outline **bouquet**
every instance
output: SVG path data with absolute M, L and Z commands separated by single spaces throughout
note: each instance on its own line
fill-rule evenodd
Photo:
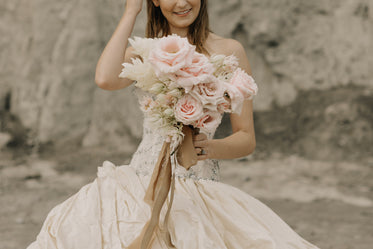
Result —
M 209 58 L 195 50 L 195 46 L 190 44 L 186 38 L 182 38 L 176 35 L 171 35 L 161 38 L 141 38 L 128 39 L 138 57 L 132 60 L 132 63 L 123 63 L 123 69 L 119 76 L 136 81 L 135 86 L 150 94 L 140 100 L 141 108 L 146 115 L 145 125 L 165 138 L 164 143 L 145 196 L 145 201 L 157 208 L 153 213 L 151 219 L 144 229 L 142 234 L 134 244 L 138 243 L 142 240 L 141 248 L 145 249 L 150 242 L 153 233 L 159 219 L 160 205 L 156 205 L 157 202 L 163 204 L 171 186 L 171 203 L 166 215 L 168 216 L 173 197 L 173 187 L 174 182 L 171 178 L 172 171 L 170 157 L 177 149 L 183 149 L 191 151 L 182 165 L 187 169 L 196 163 L 196 156 L 190 135 L 191 131 L 189 127 L 195 128 L 206 134 L 213 133 L 220 123 L 224 112 L 240 114 L 244 100 L 252 98 L 257 92 L 258 88 L 253 78 L 238 67 L 238 59 L 233 55 L 228 56 L 222 55 L 213 55 Z M 194 160 L 188 161 L 188 157 L 195 155 Z M 189 140 L 185 135 L 189 133 Z M 171 154 L 170 143 L 173 149 Z M 166 240 L 170 241 L 169 234 Z M 169 220 L 165 217 L 165 223 Z
M 244 99 L 251 99 L 257 92 L 257 86 L 253 78 L 238 67 L 238 60 L 235 56 L 213 55 L 209 58 L 195 50 L 195 46 L 191 45 L 186 38 L 182 38 L 176 35 L 171 35 L 161 38 L 139 38 L 129 39 L 134 51 L 140 58 L 132 59 L 132 63 L 123 63 L 123 69 L 119 77 L 125 77 L 135 81 L 135 86 L 153 95 L 140 100 L 141 107 L 147 117 L 145 125 L 164 137 L 166 141 L 173 141 L 177 146 L 183 139 L 183 126 L 188 125 L 198 129 L 205 134 L 211 133 L 217 128 L 221 121 L 222 113 L 227 112 L 240 114 Z

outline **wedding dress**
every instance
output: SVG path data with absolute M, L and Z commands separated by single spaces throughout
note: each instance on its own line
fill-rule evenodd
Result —
M 144 196 L 160 151 L 163 143 L 163 138 L 144 125 L 142 140 L 128 165 L 116 166 L 106 160 L 101 167 L 98 167 L 97 178 L 92 182 L 84 186 L 75 194 L 52 209 L 49 213 L 35 241 L 29 245 L 26 249 L 125 249 L 136 239 L 151 216 L 151 208 L 144 200 Z M 174 196 L 167 229 L 171 237 L 172 242 L 177 249 L 306 249 L 318 248 L 301 237 L 267 206 L 255 198 L 235 187 L 219 182 L 219 161 L 210 159 L 199 162 L 188 170 L 177 164 L 177 160 L 173 160 L 175 177 Z M 151 249 L 165 249 L 169 248 L 156 230 Z M 160 224 L 164 221 L 168 200 L 161 209 Z M 207 137 L 212 138 L 214 134 L 210 133 Z

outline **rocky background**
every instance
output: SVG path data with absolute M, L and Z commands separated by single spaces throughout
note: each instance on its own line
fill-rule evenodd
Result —
M 241 188 L 266 202 L 299 232 L 322 248 L 369 248 L 373 239 L 366 231 L 373 230 L 372 215 L 373 186 L 371 182 L 373 159 L 373 1 L 364 0 L 209 0 L 211 29 L 217 34 L 239 40 L 245 47 L 260 92 L 254 103 L 257 150 L 252 156 L 238 160 L 222 162 L 222 175 L 226 182 Z M 127 161 L 136 148 L 142 134 L 141 115 L 132 87 L 114 92 L 101 90 L 94 83 L 95 67 L 100 54 L 115 28 L 124 9 L 124 1 L 114 0 L 31 0 L 1 0 L 0 5 L 0 190 L 0 225 L 0 249 L 10 249 L 23 247 L 35 237 L 48 210 L 94 177 L 97 167 L 103 160 L 113 158 L 118 164 Z M 143 10 L 137 20 L 134 35 L 143 36 L 146 18 Z M 229 120 L 226 116 L 216 135 L 222 138 L 230 133 Z M 69 181 L 64 185 L 66 179 L 78 179 Z

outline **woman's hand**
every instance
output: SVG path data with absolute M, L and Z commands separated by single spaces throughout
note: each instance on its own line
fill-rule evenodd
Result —
M 125 11 L 130 12 L 128 13 L 132 13 L 139 14 L 141 11 L 143 3 L 143 0 L 127 0 L 126 3 Z
M 204 160 L 210 158 L 211 158 L 212 151 L 211 150 L 209 145 L 209 141 L 206 134 L 200 133 L 194 133 L 193 136 L 193 142 L 197 155 L 197 159 L 200 160 Z

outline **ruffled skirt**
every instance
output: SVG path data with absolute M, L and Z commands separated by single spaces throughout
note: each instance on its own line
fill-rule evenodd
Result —
M 245 248 L 260 249 L 298 249 L 318 248 L 302 238 L 289 227 L 285 222 L 263 203 L 246 193 L 232 186 L 219 182 L 208 180 L 197 180 L 176 177 L 175 186 L 175 194 L 167 228 L 171 236 L 172 242 L 177 249 L 241 249 Z M 52 209 L 49 213 L 36 240 L 27 247 L 27 249 L 122 249 L 126 248 L 138 237 L 151 215 L 150 206 L 143 200 L 151 175 L 138 175 L 134 169 L 128 165 L 116 166 L 106 160 L 102 167 L 98 168 L 97 178 L 92 182 L 84 186 L 75 194 Z M 164 249 L 168 248 L 157 231 L 151 249 Z M 161 212 L 160 225 L 167 209 L 167 200 Z

